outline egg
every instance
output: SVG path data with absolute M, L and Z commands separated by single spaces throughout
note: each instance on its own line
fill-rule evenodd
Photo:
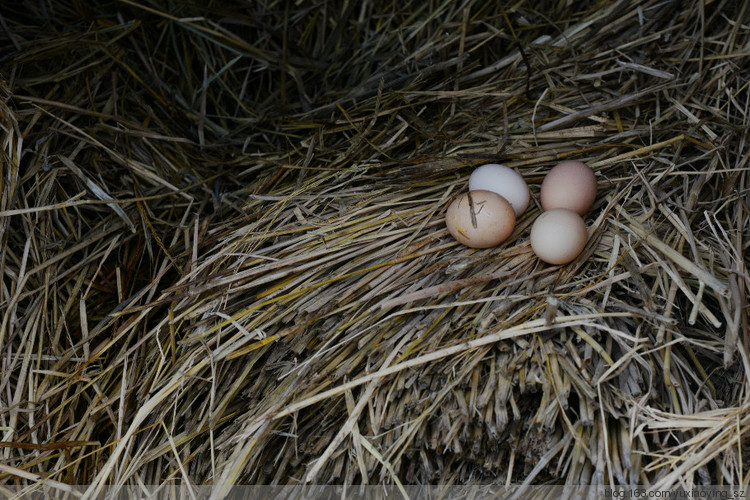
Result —
M 515 223 L 515 214 L 512 206 L 506 199 L 491 191 L 483 190 L 475 190 L 459 195 L 450 205 L 446 213 L 446 225 L 449 232 L 456 240 L 465 245 L 474 248 L 487 248 L 495 246 L 507 239 L 513 231 Z
M 529 203 L 530 196 L 528 187 L 525 181 L 521 175 L 513 169 L 503 165 L 495 164 L 486 164 L 475 169 L 469 177 L 469 190 L 486 190 L 494 192 L 506 199 L 512 205 L 516 217 L 519 217 L 526 209 Z
M 596 198 L 597 190 L 596 177 L 592 169 L 582 162 L 568 160 L 560 163 L 550 170 L 542 182 L 540 196 L 543 209 L 548 210 L 558 208 L 563 208 L 571 210 L 581 215 L 585 215 L 591 208 Z
M 543 212 L 534 222 L 531 229 L 530 241 L 533 252 L 543 261 L 550 264 L 559 265 L 568 263 L 575 259 L 585 247 L 587 236 L 586 226 L 581 216 L 572 210 L 557 208 Z

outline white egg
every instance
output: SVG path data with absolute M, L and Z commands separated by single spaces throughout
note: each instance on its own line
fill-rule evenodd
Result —
M 523 178 L 519 173 L 507 166 L 496 164 L 486 164 L 474 170 L 470 176 L 469 181 L 469 191 L 485 190 L 494 192 L 507 200 L 512 206 L 516 216 L 519 217 L 526 209 L 529 203 L 530 198 L 528 186 Z

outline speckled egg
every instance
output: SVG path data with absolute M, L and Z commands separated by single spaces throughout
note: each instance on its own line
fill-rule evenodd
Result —
M 512 206 L 506 199 L 491 191 L 483 190 L 474 190 L 460 195 L 452 202 L 446 213 L 446 226 L 451 235 L 462 244 L 474 248 L 488 248 L 498 245 L 509 237 L 515 226 L 515 213 Z

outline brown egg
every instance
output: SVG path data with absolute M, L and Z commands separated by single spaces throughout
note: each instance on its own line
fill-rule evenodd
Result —
M 570 262 L 576 258 L 584 248 L 587 240 L 587 230 L 582 217 L 575 212 L 565 209 L 554 209 L 543 212 L 533 223 L 530 236 L 530 242 L 533 251 L 541 260 L 550 264 L 560 265 Z
M 596 177 L 592 169 L 580 161 L 567 160 L 560 163 L 552 169 L 545 177 L 541 186 L 541 203 L 544 210 L 559 208 L 571 210 L 582 216 L 588 212 L 596 199 L 597 189 Z
M 489 248 L 497 245 L 509 237 L 515 227 L 515 214 L 512 206 L 507 200 L 494 192 L 483 190 L 475 190 L 458 196 L 450 205 L 446 214 L 446 226 L 451 235 L 461 243 L 473 248 Z

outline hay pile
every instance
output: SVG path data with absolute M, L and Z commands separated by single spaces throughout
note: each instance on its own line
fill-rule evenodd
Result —
M 640 1 L 440 2 L 214 2 L 210 6 L 124 0 L 91 6 L 81 2 L 7 2 L 0 8 L 2 159 L 0 238 L 0 378 L 1 484 L 65 488 L 65 484 L 199 484 L 377 483 L 402 484 L 526 483 L 691 485 L 747 483 L 748 375 L 749 206 L 750 8 L 747 1 Z M 531 253 L 527 233 L 539 210 L 539 183 L 550 166 L 566 158 L 584 160 L 596 170 L 601 194 L 587 221 L 591 236 L 583 254 L 566 267 L 543 265 Z M 443 211 L 476 166 L 491 161 L 515 167 L 529 183 L 533 201 L 509 240 L 498 248 L 476 251 L 455 243 L 444 228 Z

